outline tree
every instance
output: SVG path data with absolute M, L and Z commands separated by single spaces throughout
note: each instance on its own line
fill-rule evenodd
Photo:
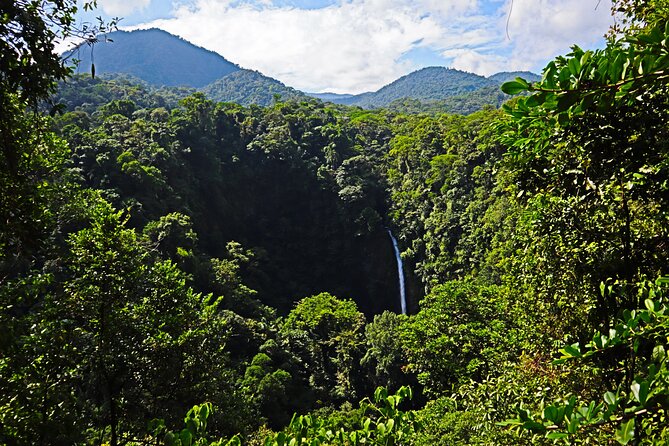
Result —
M 407 323 L 407 317 L 386 311 L 379 315 L 375 315 L 373 321 L 365 325 L 365 338 L 367 351 L 361 361 L 361 365 L 366 365 L 372 368 L 371 379 L 373 387 L 384 386 L 391 390 L 398 388 L 409 380 L 404 369 L 407 364 L 401 339 L 397 334 L 403 330 L 403 325 Z
M 300 300 L 284 321 L 282 330 L 288 341 L 293 337 L 299 338 L 302 333 L 306 333 L 314 344 L 307 352 L 295 352 L 307 365 L 308 380 L 326 399 L 343 400 L 355 394 L 357 365 L 360 360 L 365 320 L 363 314 L 358 311 L 354 302 L 349 300 L 341 300 L 326 292 Z
M 567 395 L 551 404 L 542 404 L 541 413 L 518 407 L 518 417 L 506 423 L 555 441 L 592 443 L 615 440 L 620 444 L 661 444 L 667 441 L 666 418 L 667 385 L 666 356 L 666 278 L 647 281 L 666 267 L 667 255 L 663 240 L 667 238 L 667 141 L 666 111 L 669 103 L 667 84 L 669 23 L 666 18 L 666 2 L 619 1 L 615 7 L 625 15 L 624 25 L 603 50 L 586 51 L 574 46 L 572 52 L 547 64 L 542 81 L 532 85 L 519 78 L 502 86 L 506 93 L 528 91 L 532 94 L 507 107 L 508 118 L 501 126 L 503 140 L 509 147 L 509 166 L 515 170 L 517 184 L 526 206 L 527 256 L 518 262 L 528 268 L 516 277 L 535 276 L 539 296 L 559 301 L 558 316 L 571 319 L 576 311 L 593 312 L 591 325 L 564 324 L 566 338 L 570 342 L 561 349 L 555 365 L 572 364 L 565 369 L 577 374 L 587 396 Z M 603 377 L 603 382 L 588 381 L 588 374 Z
M 408 362 L 408 369 L 416 374 L 420 383 L 433 395 L 437 395 L 454 385 L 472 380 L 480 380 L 490 375 L 494 375 L 497 365 L 512 357 L 517 346 L 511 345 L 507 339 L 513 331 L 513 323 L 506 318 L 511 316 L 504 288 L 491 286 L 485 287 L 462 281 L 451 281 L 435 287 L 421 302 L 421 310 L 402 327 L 401 336 L 403 346 Z

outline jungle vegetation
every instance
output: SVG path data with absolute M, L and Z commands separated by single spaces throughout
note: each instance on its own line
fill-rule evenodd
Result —
M 152 88 L 126 80 L 76 76 L 52 49 L 55 36 L 95 36 L 74 26 L 75 1 L 22 0 L 0 4 L 0 367 L 0 445 L 270 445 L 667 444 L 669 406 L 667 268 L 669 257 L 669 30 L 667 1 L 616 0 L 613 9 L 620 19 L 602 50 L 577 48 L 549 63 L 535 83 L 518 77 L 503 84 L 503 93 L 515 96 L 500 110 L 487 108 L 468 115 L 372 110 L 329 104 L 313 99 L 275 100 L 265 107 L 213 102 L 200 93 Z M 399 314 L 397 274 L 388 228 L 399 240 L 408 283 L 410 314 Z

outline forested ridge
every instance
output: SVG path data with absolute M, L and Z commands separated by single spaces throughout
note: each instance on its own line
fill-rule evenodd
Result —
M 442 67 L 427 67 L 408 74 L 374 92 L 358 94 L 303 93 L 257 71 L 241 68 L 217 54 L 192 44 L 163 30 L 153 28 L 144 30 L 116 31 L 96 35 L 92 42 L 87 40 L 63 54 L 63 59 L 72 66 L 77 74 L 89 72 L 94 66 L 96 74 L 109 78 L 121 78 L 150 89 L 161 89 L 163 94 L 173 91 L 175 97 L 189 90 L 202 91 L 208 98 L 218 102 L 232 102 L 247 106 L 254 105 L 267 106 L 273 103 L 277 94 L 283 100 L 305 100 L 312 97 L 335 103 L 370 108 L 385 108 L 404 113 L 424 112 L 470 114 L 487 106 L 498 108 L 511 97 L 499 89 L 501 83 L 519 76 L 529 81 L 537 81 L 541 77 L 530 72 L 500 72 L 487 78 L 468 72 Z M 85 102 L 90 96 L 79 94 L 74 96 Z M 70 101 L 73 95 L 65 94 Z
M 426 109 L 407 114 L 399 106 L 373 110 L 324 103 L 316 99 L 276 97 L 265 107 L 216 102 L 188 89 L 157 89 L 132 79 L 75 75 L 52 50 L 56 35 L 94 40 L 96 33 L 74 27 L 75 3 L 20 1 L 0 6 L 0 142 L 0 445 L 272 445 L 667 444 L 669 403 L 667 277 L 669 254 L 669 89 L 669 6 L 666 1 L 618 0 L 613 7 L 618 19 L 603 50 L 575 48 L 547 64 L 541 80 L 508 79 L 501 89 L 514 97 L 500 110 L 488 108 L 463 116 Z M 401 314 L 391 231 L 402 252 L 409 302 L 409 314 Z

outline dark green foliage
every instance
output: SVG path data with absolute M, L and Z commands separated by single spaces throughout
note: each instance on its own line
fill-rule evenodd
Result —
M 78 72 L 88 72 L 94 62 L 97 74 L 110 73 L 121 73 L 131 75 L 156 86 L 183 86 L 201 88 L 219 78 L 236 71 L 240 68 L 216 53 L 194 45 L 178 37 L 158 29 L 130 31 L 117 31 L 105 34 L 95 46 L 82 45 L 63 56 L 78 61 Z
M 407 377 L 408 371 L 404 370 L 407 362 L 403 348 L 404 343 L 398 335 L 406 323 L 405 317 L 389 311 L 386 311 L 379 315 L 375 315 L 373 321 L 367 324 L 365 328 L 365 340 L 367 351 L 361 361 L 361 365 L 373 368 L 371 374 L 373 386 L 384 385 L 391 389 L 399 388 L 403 383 L 411 382 L 411 378 Z
M 525 244 L 527 256 L 517 257 L 516 277 L 530 282 L 552 314 L 560 315 L 562 328 L 572 334 L 556 365 L 572 359 L 587 360 L 590 369 L 603 373 L 608 378 L 599 389 L 605 400 L 591 394 L 581 400 L 572 395 L 545 407 L 540 418 L 521 408 L 516 419 L 508 423 L 557 441 L 592 441 L 605 436 L 622 444 L 661 444 L 666 441 L 666 406 L 664 300 L 664 279 L 648 285 L 646 277 L 656 275 L 666 266 L 666 250 L 656 242 L 666 237 L 666 103 L 667 23 L 658 24 L 652 10 L 636 9 L 635 2 L 619 2 L 638 23 L 649 21 L 624 33 L 619 41 L 612 39 L 604 50 L 584 51 L 577 47 L 547 65 L 542 82 L 530 85 L 520 78 L 504 84 L 505 91 L 526 90 L 534 93 L 508 108 L 509 119 L 501 127 L 503 140 L 510 144 L 510 165 L 514 167 L 520 196 L 526 196 Z M 589 337 L 594 326 L 598 332 L 583 351 L 578 341 Z M 551 271 L 550 280 L 535 275 L 537 271 Z M 606 387 L 616 390 L 604 394 Z M 651 398 L 663 401 L 656 405 Z M 646 310 L 639 309 L 643 300 Z
M 408 114 L 418 114 L 423 113 L 433 115 L 449 113 L 467 115 L 489 108 L 497 109 L 501 107 L 503 103 L 511 98 L 501 91 L 497 85 L 483 87 L 468 93 L 455 95 L 441 100 L 420 100 L 412 98 L 399 99 L 391 102 L 385 106 L 388 109 L 399 113 Z
M 308 364 L 309 381 L 319 393 L 323 394 L 326 398 L 343 400 L 357 393 L 356 370 L 362 356 L 363 335 L 365 320 L 363 314 L 358 311 L 354 302 L 338 299 L 327 292 L 301 300 L 286 318 L 282 330 L 289 341 L 293 338 L 300 338 L 305 334 L 315 342 L 309 351 L 296 351 L 304 364 Z
M 504 72 L 485 82 L 504 81 L 503 91 L 530 95 L 511 100 L 503 114 L 489 109 L 469 116 L 405 114 L 326 105 L 315 100 L 273 100 L 267 108 L 215 102 L 198 93 L 136 85 L 128 78 L 104 81 L 80 78 L 61 86 L 60 100 L 70 111 L 50 118 L 26 107 L 49 91 L 48 81 L 20 85 L 12 68 L 3 67 L 0 173 L 0 442 L 4 444 L 172 444 L 177 445 L 416 444 L 664 444 L 667 440 L 667 279 L 660 276 L 667 263 L 667 45 L 669 26 L 659 20 L 665 2 L 618 1 L 615 5 L 632 26 L 599 51 L 574 50 L 550 63 L 539 81 Z M 402 247 L 412 315 L 399 315 L 381 310 L 398 309 L 395 261 L 386 226 L 390 226 Z M 469 89 L 465 74 L 435 69 L 420 72 L 427 90 Z M 51 36 L 40 21 L 56 17 L 66 29 L 74 9 L 58 2 L 50 14 L 26 4 L 25 19 L 36 20 L 36 41 Z M 63 75 L 60 64 L 38 66 L 50 83 Z M 353 410 L 353 404 L 380 384 L 398 391 L 394 396 L 383 387 Z M 437 85 L 441 74 L 461 76 L 463 84 Z M 25 55 L 5 53 L 2 60 L 25 61 Z M 408 409 L 409 383 L 419 396 Z M 10 44 L 21 39 L 3 31 Z M 405 107 L 424 107 L 404 99 Z M 2 20 L 17 21 L 14 11 Z
M 578 361 L 584 361 L 597 356 L 605 356 L 607 352 L 616 351 L 627 352 L 629 356 L 621 362 L 624 372 L 614 388 L 604 393 L 601 399 L 583 401 L 574 396 L 556 401 L 548 406 L 537 416 L 526 410 L 519 410 L 519 417 L 503 424 L 517 426 L 550 439 L 562 439 L 568 441 L 581 437 L 587 438 L 594 435 L 588 430 L 593 426 L 605 425 L 609 434 L 620 444 L 628 444 L 635 438 L 639 444 L 663 444 L 669 437 L 669 432 L 665 423 L 669 391 L 667 384 L 667 334 L 669 330 L 669 318 L 665 302 L 666 286 L 669 282 L 669 278 L 663 277 L 654 282 L 637 283 L 637 291 L 644 300 L 645 308 L 631 311 L 627 310 L 623 313 L 623 319 L 607 332 L 595 333 L 588 344 L 582 348 L 578 343 L 567 345 L 560 350 L 561 356 L 554 364 Z
M 162 108 L 144 109 L 126 99 L 115 99 L 103 106 L 94 118 L 79 111 L 56 118 L 56 123 L 70 139 L 74 150 L 73 160 L 83 183 L 102 190 L 116 206 L 132 209 L 132 223 L 139 227 L 175 211 L 192 218 L 193 229 L 199 236 L 198 251 L 210 257 L 224 258 L 228 241 L 234 240 L 256 251 L 253 263 L 239 272 L 260 300 L 287 312 L 292 300 L 327 289 L 343 296 L 355 297 L 365 312 L 370 313 L 397 305 L 385 297 L 395 295 L 393 273 L 386 267 L 392 260 L 392 248 L 382 226 L 385 198 L 377 154 L 367 148 L 379 143 L 376 135 L 354 137 L 364 124 L 350 124 L 344 113 L 315 102 L 281 102 L 268 109 L 244 108 L 231 104 L 215 104 L 200 95 L 184 98 L 181 107 L 171 112 Z M 170 257 L 196 277 L 205 292 L 218 292 L 217 285 L 202 283 L 208 276 L 172 249 Z M 96 84 L 101 93 L 117 87 L 117 82 Z
M 435 288 L 421 302 L 420 312 L 414 316 L 401 329 L 402 342 L 407 352 L 409 367 L 416 375 L 427 391 L 437 396 L 455 384 L 473 380 L 477 381 L 497 373 L 497 365 L 511 359 L 519 353 L 514 348 L 512 341 L 516 327 L 511 317 L 512 311 L 508 297 L 504 296 L 505 290 L 499 287 L 479 287 L 460 282 L 448 282 Z
M 469 117 L 443 116 L 438 118 L 418 117 L 406 117 L 398 121 L 396 133 L 390 144 L 388 177 L 391 188 L 393 205 L 391 214 L 401 230 L 399 238 L 406 251 L 406 259 L 416 264 L 417 271 L 425 283 L 438 283 L 446 278 L 456 278 L 480 272 L 493 279 L 496 274 L 493 263 L 487 261 L 490 244 L 512 209 L 504 193 L 496 183 L 496 163 L 501 158 L 502 148 L 491 141 L 491 127 L 495 114 L 482 112 Z
M 236 446 L 240 444 L 239 436 L 235 436 L 228 441 L 219 440 L 210 441 L 207 437 L 207 423 L 209 418 L 215 411 L 214 406 L 210 403 L 204 403 L 202 404 L 193 406 L 187 413 L 184 420 L 185 427 L 179 431 L 172 431 L 167 428 L 163 419 L 155 419 L 150 422 L 148 426 L 149 433 L 152 440 L 159 441 L 167 446 Z
M 286 430 L 267 438 L 265 442 L 265 446 L 282 446 L 294 444 L 325 445 L 339 445 L 344 446 L 360 444 L 390 445 L 407 443 L 423 428 L 416 419 L 415 413 L 410 411 L 406 412 L 399 408 L 403 401 L 412 399 L 412 390 L 407 387 L 402 387 L 393 395 L 389 395 L 387 389 L 380 387 L 374 392 L 374 402 L 367 398 L 360 402 L 360 412 L 357 416 L 358 420 L 355 427 L 341 427 L 335 418 L 318 418 L 310 415 L 300 416 L 295 415 Z
M 195 89 L 189 88 L 169 87 L 157 88 L 146 83 L 135 77 L 118 75 L 105 75 L 93 78 L 86 74 L 77 75 L 59 83 L 57 91 L 52 97 L 52 102 L 65 105 L 64 111 L 79 111 L 91 114 L 100 107 L 114 100 L 125 100 L 132 101 L 138 109 L 163 107 L 170 109 L 177 107 L 180 100 L 194 93 Z
M 209 99 L 219 102 L 231 102 L 243 105 L 249 105 L 253 104 L 261 106 L 270 106 L 278 100 L 306 100 L 307 96 L 301 92 L 285 85 L 279 81 L 263 75 L 256 71 L 242 69 L 226 75 L 215 81 L 203 87 L 201 91 L 205 93 Z

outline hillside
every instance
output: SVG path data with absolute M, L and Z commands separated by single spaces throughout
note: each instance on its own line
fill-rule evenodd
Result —
M 352 94 L 341 94 L 326 92 L 323 93 L 304 93 L 309 96 L 326 101 L 335 102 L 339 101 L 343 101 L 352 98 L 356 96 Z
M 541 76 L 531 72 L 527 71 L 515 71 L 511 72 L 500 72 L 488 77 L 488 79 L 494 81 L 500 85 L 505 82 L 513 80 L 518 77 L 519 77 L 531 82 L 536 82 L 541 80 Z
M 448 97 L 462 94 L 476 90 L 486 86 L 491 85 L 491 81 L 479 75 L 442 67 L 427 67 L 402 77 L 371 94 L 358 97 L 352 104 L 366 108 L 377 107 L 382 107 L 396 100 L 409 97 L 420 100 L 439 100 Z
M 132 75 L 156 86 L 184 86 L 200 88 L 224 76 L 239 70 L 238 66 L 216 53 L 197 46 L 167 32 L 157 29 L 122 31 L 111 32 L 105 36 L 112 42 L 106 42 L 103 37 L 93 48 L 83 45 L 64 56 L 80 60 L 78 72 L 89 72 L 94 61 L 96 74 L 109 73 L 123 73 Z
M 396 100 L 385 106 L 389 110 L 396 112 L 409 114 L 424 113 L 432 114 L 447 113 L 464 115 L 468 115 L 484 109 L 488 107 L 498 108 L 511 97 L 500 90 L 499 86 L 495 85 L 490 85 L 477 90 L 458 95 L 452 96 L 438 100 L 429 100 L 423 101 L 411 98 L 405 98 Z
M 530 72 L 499 72 L 487 78 L 479 75 L 445 67 L 427 67 L 408 74 L 374 92 L 363 93 L 358 95 L 309 94 L 325 101 L 346 105 L 359 106 L 363 108 L 375 108 L 388 107 L 393 110 L 407 113 L 426 112 L 443 112 L 463 114 L 469 114 L 488 106 L 499 108 L 503 102 L 510 98 L 498 89 L 502 83 L 517 77 L 522 77 L 531 81 L 538 81 L 542 77 Z
M 77 72 L 88 73 L 94 60 L 96 75 L 122 75 L 145 82 L 147 87 L 172 87 L 176 86 L 201 89 L 210 99 L 221 102 L 234 102 L 244 105 L 254 104 L 264 106 L 271 105 L 277 94 L 283 99 L 304 99 L 311 97 L 341 105 L 357 106 L 368 109 L 386 107 L 406 113 L 423 112 L 442 112 L 469 114 L 488 106 L 498 108 L 508 97 L 498 89 L 501 84 L 518 76 L 533 81 L 541 79 L 538 75 L 528 72 L 502 72 L 487 78 L 479 75 L 445 67 L 427 67 L 408 74 L 374 92 L 368 92 L 356 95 L 328 93 L 303 93 L 257 71 L 242 69 L 218 54 L 196 46 L 178 37 L 159 29 L 120 31 L 110 33 L 92 48 L 84 45 L 64 57 L 81 60 Z M 182 96 L 176 93 L 175 98 Z
M 274 100 L 275 95 L 279 95 L 283 99 L 306 99 L 307 97 L 304 93 L 287 86 L 275 79 L 263 75 L 257 71 L 247 70 L 239 70 L 212 82 L 201 90 L 210 98 L 219 102 L 234 102 L 244 105 L 257 104 L 255 105 L 266 106 L 271 105 Z

